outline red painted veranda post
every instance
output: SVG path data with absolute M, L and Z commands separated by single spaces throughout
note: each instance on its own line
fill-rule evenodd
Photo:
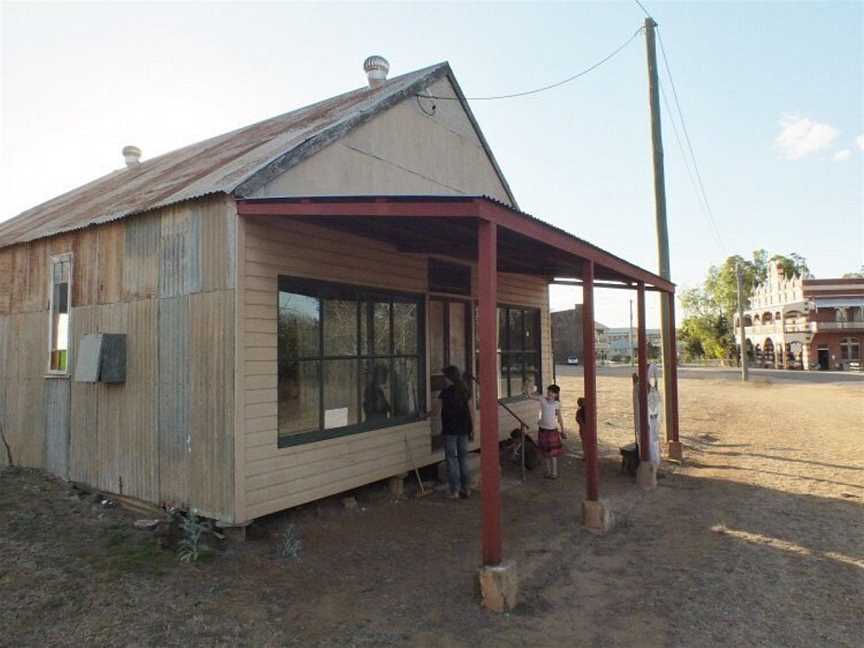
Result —
M 586 480 L 586 500 L 596 502 L 599 498 L 599 472 L 597 438 L 596 367 L 595 348 L 593 286 L 594 280 L 594 262 L 586 259 L 582 264 L 583 296 L 583 368 L 585 411 L 585 417 L 583 430 Z
M 672 352 L 670 356 L 670 366 L 663 370 L 668 371 L 671 378 L 669 382 L 670 388 L 669 410 L 667 414 L 667 435 L 668 449 L 670 457 L 678 460 L 682 460 L 682 449 L 679 438 L 679 414 L 677 368 L 677 346 L 675 312 L 675 297 L 674 292 L 670 292 L 668 301 L 669 305 L 670 341 Z
M 638 345 L 638 403 L 639 407 L 638 420 L 640 461 L 648 461 L 650 457 L 649 450 L 649 423 L 647 407 L 648 377 L 647 344 L 646 317 L 645 283 L 639 282 L 637 288 L 637 321 L 638 331 L 637 335 Z
M 482 543 L 483 566 L 493 566 L 502 562 L 502 542 L 499 453 L 498 434 L 497 324 L 497 224 L 481 219 L 478 226 L 478 242 L 479 378 L 481 455 L 482 505 L 483 516 Z

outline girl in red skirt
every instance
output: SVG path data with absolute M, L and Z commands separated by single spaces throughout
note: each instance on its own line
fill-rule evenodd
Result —
M 561 411 L 560 396 L 560 388 L 553 384 L 548 387 L 545 396 L 535 395 L 529 396 L 539 403 L 539 421 L 538 446 L 545 459 L 546 467 L 546 479 L 558 479 L 558 457 L 564 454 L 562 439 L 566 439 L 566 435 Z

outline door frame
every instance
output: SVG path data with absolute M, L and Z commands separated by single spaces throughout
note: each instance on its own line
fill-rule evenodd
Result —
M 830 370 L 831 358 L 830 348 L 817 348 L 817 364 L 820 370 Z M 825 361 L 824 366 L 822 361 L 823 355 L 824 353 Z

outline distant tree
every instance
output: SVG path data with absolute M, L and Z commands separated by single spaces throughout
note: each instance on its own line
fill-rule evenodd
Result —
M 779 255 L 769 256 L 763 248 L 753 252 L 752 261 L 737 255 L 728 257 L 721 265 L 709 267 L 705 281 L 701 287 L 682 291 L 681 302 L 687 316 L 682 323 L 681 336 L 687 357 L 724 358 L 734 355 L 736 349 L 733 324 L 738 305 L 737 284 L 737 270 L 740 266 L 742 274 L 742 299 L 745 309 L 749 307 L 750 299 L 755 288 L 767 279 L 770 264 L 778 263 L 782 264 L 785 277 L 809 276 L 809 269 L 805 258 L 793 252 L 789 256 Z
M 859 271 L 855 272 L 849 272 L 842 275 L 842 278 L 864 278 L 864 265 L 862 265 Z
M 703 358 L 720 359 L 728 356 L 730 347 L 735 345 L 731 330 L 731 316 L 725 312 L 721 303 L 710 290 L 703 288 L 684 290 L 681 297 L 681 303 L 688 315 L 682 323 L 681 337 L 686 355 L 691 358 Z

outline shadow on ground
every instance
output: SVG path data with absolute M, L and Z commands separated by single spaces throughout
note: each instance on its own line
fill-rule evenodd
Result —
M 861 502 L 793 494 L 730 481 L 702 478 L 699 467 L 669 470 L 655 492 L 641 493 L 610 457 L 602 465 L 602 487 L 618 518 L 615 530 L 603 538 L 582 530 L 577 516 L 584 491 L 581 459 L 572 454 L 564 459 L 561 479 L 552 483 L 533 473 L 525 486 L 508 467 L 504 497 L 505 554 L 517 561 L 522 578 L 522 602 L 510 615 L 491 615 L 478 606 L 473 580 L 479 562 L 480 498 L 456 502 L 437 497 L 393 501 L 382 487 L 360 493 L 360 509 L 353 512 L 326 503 L 265 520 L 266 538 L 229 548 L 207 564 L 181 565 L 164 553 L 146 554 L 147 532 L 133 530 L 129 516 L 71 500 L 67 487 L 30 471 L 5 471 L 0 478 L 0 625 L 6 645 L 168 645 L 223 644 L 332 646 L 751 646 L 858 646 L 864 631 L 861 591 L 864 584 L 864 507 Z M 297 562 L 280 558 L 276 549 L 280 532 L 291 521 L 299 527 L 305 545 Z

